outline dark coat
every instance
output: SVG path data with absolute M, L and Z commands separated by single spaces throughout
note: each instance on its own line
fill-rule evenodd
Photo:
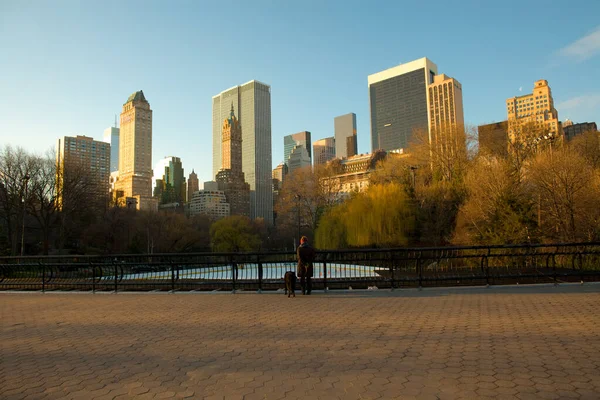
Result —
M 313 263 L 315 256 L 315 250 L 310 246 L 306 243 L 302 243 L 297 249 L 297 254 L 298 262 L 297 273 L 298 277 L 313 277 Z

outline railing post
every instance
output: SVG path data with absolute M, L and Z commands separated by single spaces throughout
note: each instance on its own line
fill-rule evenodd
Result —
M 258 274 L 258 293 L 262 293 L 263 269 L 263 266 L 260 257 L 259 253 L 257 256 Z
M 555 253 L 553 254 L 552 255 L 553 270 L 554 280 L 554 286 L 558 286 L 557 272 L 556 267 Z
M 95 295 L 95 283 L 96 285 L 95 278 L 96 278 L 95 273 L 95 269 L 90 260 L 89 265 L 92 269 L 92 290 Z
M 237 270 L 237 266 L 233 259 L 233 257 L 232 255 L 230 259 L 231 260 L 231 264 L 232 284 L 232 293 L 235 293 L 236 291 L 236 286 Z
M 395 259 L 392 252 L 392 254 L 390 263 L 390 267 L 391 283 L 391 291 L 394 291 L 395 287 Z
M 323 279 L 324 289 L 324 293 L 326 293 L 328 292 L 327 273 L 327 263 L 325 259 L 323 262 Z
M 417 257 L 417 264 L 416 264 L 418 275 L 419 286 L 419 290 L 422 290 L 422 268 L 421 261 L 422 253 L 420 250 Z
M 174 293 L 175 291 L 175 271 L 173 262 L 172 260 L 170 264 L 171 266 L 171 292 Z
M 486 287 L 489 287 L 489 268 L 485 268 L 484 265 L 488 263 L 486 263 L 487 259 L 487 256 L 483 255 L 481 259 L 481 272 L 485 274 L 486 282 Z
M 118 290 L 118 277 L 117 268 L 117 264 L 116 260 L 113 261 L 114 267 L 114 293 L 117 294 Z
M 583 256 L 581 253 L 577 253 L 578 258 L 580 262 L 579 269 L 580 267 L 580 276 L 581 282 L 579 282 L 583 285 L 584 284 L 584 280 L 583 263 Z
M 45 264 L 42 264 L 40 261 L 39 263 L 42 268 L 42 292 L 45 293 Z

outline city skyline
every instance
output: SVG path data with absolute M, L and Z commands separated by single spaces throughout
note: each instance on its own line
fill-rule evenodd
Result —
M 408 17 L 406 27 L 388 26 L 390 34 L 383 37 L 379 22 L 391 18 L 363 5 L 347 9 L 331 6 L 319 11 L 315 4 L 270 6 L 235 4 L 238 14 L 250 17 L 239 20 L 239 32 L 251 31 L 246 35 L 227 33 L 218 39 L 208 35 L 218 24 L 219 8 L 213 5 L 176 10 L 155 4 L 141 11 L 138 3 L 105 6 L 85 4 L 75 7 L 38 4 L 34 9 L 18 3 L 0 5 L 0 40 L 7 62 L 0 66 L 3 75 L 12 77 L 1 84 L 0 109 L 1 144 L 19 146 L 41 154 L 50 149 L 59 137 L 85 135 L 99 141 L 128 94 L 141 89 L 153 103 L 153 162 L 170 154 L 180 157 L 186 171 L 195 170 L 201 182 L 213 180 L 210 155 L 211 125 L 210 97 L 224 88 L 253 79 L 269 83 L 272 89 L 272 169 L 283 160 L 283 137 L 290 132 L 311 131 L 313 141 L 334 135 L 333 117 L 353 112 L 357 115 L 358 153 L 371 152 L 367 76 L 425 56 L 437 63 L 441 72 L 458 80 L 463 86 L 465 122 L 474 126 L 506 119 L 505 99 L 526 94 L 534 81 L 542 79 L 549 81 L 561 121 L 587 122 L 600 120 L 600 86 L 593 73 L 599 67 L 600 27 L 594 16 L 600 14 L 600 4 L 589 1 L 567 11 L 557 6 L 522 5 L 517 12 L 509 5 L 495 5 L 494 14 L 498 20 L 527 19 L 527 25 L 497 24 L 489 22 L 489 11 L 471 11 L 465 5 L 449 11 L 451 16 L 469 19 L 469 26 L 432 27 L 413 43 L 399 43 L 424 22 L 419 8 L 388 4 L 389 16 L 401 11 Z M 148 26 L 156 27 L 148 34 L 147 42 L 132 49 L 123 37 Z M 515 38 L 524 42 L 536 33 L 546 33 L 554 23 L 564 27 L 558 32 L 536 36 L 536 46 L 515 46 Z M 126 73 L 118 61 L 129 58 L 144 61 L 134 74 Z M 308 18 L 314 27 L 309 35 L 293 24 Z M 139 22 L 130 23 L 126 16 L 135 10 L 143 15 Z M 356 62 L 340 61 L 343 53 L 356 55 Z M 81 92 L 91 93 L 84 101 L 77 101 Z M 215 62 L 204 63 L 207 55 L 215 54 Z M 101 28 L 107 20 L 112 20 L 111 29 Z M 470 54 L 477 54 L 478 62 L 470 62 Z M 446 41 L 436 40 L 443 32 Z M 35 119 L 27 112 L 36 109 Z

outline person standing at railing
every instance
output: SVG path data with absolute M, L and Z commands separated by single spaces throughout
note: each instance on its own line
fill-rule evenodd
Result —
M 301 281 L 302 294 L 310 295 L 312 289 L 313 263 L 315 256 L 315 250 L 308 243 L 308 239 L 305 235 L 301 237 L 300 244 L 297 249 L 297 257 L 298 261 L 297 274 L 300 277 Z

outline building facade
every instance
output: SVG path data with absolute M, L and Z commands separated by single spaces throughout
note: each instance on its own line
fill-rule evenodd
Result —
M 500 122 L 492 123 L 478 126 L 478 133 L 479 151 L 486 154 L 499 156 L 503 157 L 507 156 L 508 144 L 508 121 L 502 121 Z
M 435 139 L 434 134 L 441 132 L 447 127 L 464 126 L 464 115 L 463 106 L 462 85 L 458 81 L 444 74 L 434 75 L 434 80 L 429 86 L 429 115 L 430 143 Z
M 242 170 L 250 187 L 250 218 L 263 218 L 268 224 L 272 224 L 272 184 L 271 180 L 272 160 L 271 137 L 271 90 L 269 85 L 253 80 L 242 85 L 231 88 L 220 93 L 212 98 L 213 108 L 213 173 L 215 177 L 222 167 L 222 159 L 221 155 L 222 147 L 222 126 L 223 120 L 229 117 L 231 104 L 237 111 L 237 115 L 242 131 Z
M 218 190 L 211 190 L 205 189 L 201 190 L 193 191 L 189 205 L 189 214 L 193 216 L 201 214 L 205 215 L 214 220 L 230 216 L 230 206 L 227 202 L 225 192 Z
M 127 198 L 136 198 L 136 208 L 152 210 L 157 209 L 157 203 L 152 197 L 152 110 L 142 91 L 138 91 L 132 94 L 127 100 L 123 107 L 120 117 L 119 164 L 119 175 L 115 187 L 117 205 L 126 206 Z
M 314 166 L 323 165 L 332 159 L 336 158 L 336 154 L 337 150 L 336 145 L 337 140 L 333 137 L 329 137 L 315 141 L 313 145 Z M 343 140 L 345 140 L 350 137 L 344 137 Z
M 557 110 L 554 107 L 554 103 L 551 91 L 547 80 L 539 80 L 534 83 L 533 93 L 507 99 L 506 103 L 508 119 L 508 129 L 509 139 L 513 140 L 522 132 L 521 128 L 526 125 L 538 127 L 540 133 L 540 138 L 533 138 L 534 140 L 539 139 L 544 136 L 555 138 L 561 136 L 560 124 L 558 118 Z
M 326 185 L 330 185 L 330 188 L 338 193 L 339 200 L 343 200 L 350 196 L 353 192 L 362 192 L 368 188 L 371 174 L 376 170 L 378 162 L 386 158 L 387 154 L 385 150 L 378 150 L 371 154 L 363 154 L 341 159 L 337 158 L 330 161 L 330 165 L 335 173 L 335 175 L 325 178 L 327 180 Z
M 191 199 L 193 193 L 199 190 L 199 181 L 197 175 L 193 169 L 192 171 L 189 175 L 188 180 L 187 193 L 187 197 L 186 201 L 189 203 Z
M 311 147 L 311 133 L 307 131 L 303 131 L 295 134 L 284 136 L 284 163 L 288 166 L 290 174 L 295 169 L 311 165 L 312 160 Z M 293 161 L 293 165 L 289 164 Z
M 186 201 L 186 194 L 187 188 L 182 163 L 180 157 L 169 156 L 159 161 L 154 169 L 154 176 L 155 184 L 153 194 L 159 204 L 176 203 L 182 203 Z
M 570 140 L 577 136 L 589 131 L 597 132 L 598 131 L 596 122 L 585 122 L 583 123 L 571 124 L 567 126 L 563 125 L 563 132 L 566 140 Z
M 57 200 L 60 208 L 95 206 L 101 208 L 107 206 L 109 198 L 110 180 L 110 144 L 102 141 L 96 141 L 89 137 L 79 135 L 75 137 L 66 136 L 58 140 L 56 161 L 57 169 Z M 86 204 L 90 202 L 94 204 Z
M 428 88 L 437 73 L 437 65 L 426 58 L 422 58 L 368 76 L 370 108 L 371 138 L 371 145 L 373 153 L 376 149 L 390 150 L 407 148 L 412 139 L 415 132 L 419 130 L 427 131 L 429 127 L 429 111 Z
M 111 173 L 117 171 L 119 167 L 119 135 L 120 129 L 116 127 L 111 127 L 104 130 L 103 141 L 110 144 L 111 148 L 110 171 Z
M 221 165 L 223 166 L 216 175 L 216 180 L 219 190 L 223 191 L 230 206 L 230 215 L 241 215 L 250 217 L 251 213 L 250 198 L 250 186 L 245 180 L 245 176 L 242 170 L 243 163 L 242 144 L 242 131 L 240 123 L 236 117 L 233 105 L 232 105 L 229 118 L 223 120 L 222 133 L 222 138 Z
M 356 120 L 356 114 L 352 113 L 343 115 L 334 118 L 334 127 L 335 149 L 335 157 L 340 158 L 344 158 L 353 156 L 357 154 L 357 142 L 356 137 L 357 133 Z M 316 162 L 316 155 L 315 160 Z

